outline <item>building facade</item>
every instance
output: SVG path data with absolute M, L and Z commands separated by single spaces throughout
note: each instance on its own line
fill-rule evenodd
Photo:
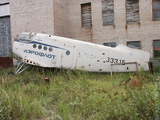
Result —
M 12 58 L 9 56 L 11 56 L 11 52 L 10 52 L 12 49 L 11 33 L 10 17 L 10 13 L 9 0 L 1 0 L 0 3 L 0 66 L 5 67 L 3 68 L 11 67 L 13 62 Z
M 29 32 L 37 32 L 51 34 L 71 38 L 89 42 L 115 47 L 119 44 L 124 44 L 130 47 L 140 49 L 151 52 L 151 57 L 153 58 L 158 56 L 158 50 L 160 50 L 160 0 L 36 0 L 10 0 L 11 23 L 12 41 L 22 32 L 28 31 Z

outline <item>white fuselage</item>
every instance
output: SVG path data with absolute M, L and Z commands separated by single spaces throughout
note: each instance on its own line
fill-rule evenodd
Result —
M 85 42 L 80 41 L 67 38 L 37 33 L 38 34 L 32 33 L 22 33 L 19 38 L 18 38 L 14 41 L 13 48 L 13 52 L 17 55 L 22 58 L 22 61 L 26 63 L 43 67 L 65 68 L 66 69 L 83 69 L 87 71 L 94 72 L 125 72 L 141 70 L 139 69 L 142 68 L 146 71 L 150 70 L 149 69 L 148 63 L 150 58 L 150 54 L 149 52 L 145 52 L 141 50 L 135 49 L 130 48 L 124 45 L 118 45 L 118 46 L 114 48 L 96 44 Z

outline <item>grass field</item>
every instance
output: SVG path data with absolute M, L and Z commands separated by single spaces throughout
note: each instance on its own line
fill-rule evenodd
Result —
M 159 91 L 160 93 L 159 82 L 160 74 L 156 73 L 153 75 L 148 72 L 139 71 L 138 76 L 133 76 L 134 73 L 114 73 L 112 78 L 110 74 L 104 73 L 87 73 L 89 72 L 74 70 L 76 71 L 68 71 L 70 70 L 63 71 L 55 69 L 47 69 L 41 72 L 31 69 L 22 73 L 19 75 L 8 75 L 8 72 L 13 71 L 12 69 L 2 69 L 1 67 L 0 72 L 0 119 L 4 120 L 8 120 L 12 119 L 15 120 L 36 119 L 34 120 L 40 119 L 45 120 L 49 119 L 54 120 L 154 120 L 158 118 L 158 113 L 160 113 L 160 102 Z M 45 85 L 44 77 L 50 77 L 49 85 Z M 130 81 L 126 82 L 130 77 Z

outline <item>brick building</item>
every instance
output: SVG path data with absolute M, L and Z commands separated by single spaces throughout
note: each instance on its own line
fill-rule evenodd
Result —
M 160 0 L 10 0 L 11 29 L 12 36 L 12 40 L 22 32 L 27 31 L 44 33 L 56 35 L 95 43 L 113 46 L 117 46 L 119 44 L 124 44 L 130 47 L 141 49 L 147 51 L 151 52 L 151 57 L 157 57 L 157 51 L 160 50 Z

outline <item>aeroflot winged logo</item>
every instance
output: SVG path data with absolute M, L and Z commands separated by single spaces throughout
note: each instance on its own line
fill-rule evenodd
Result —
M 25 49 L 24 52 L 25 53 L 32 54 L 42 57 L 53 58 L 53 59 L 57 56 L 53 55 L 44 53 L 31 50 L 29 50 Z

